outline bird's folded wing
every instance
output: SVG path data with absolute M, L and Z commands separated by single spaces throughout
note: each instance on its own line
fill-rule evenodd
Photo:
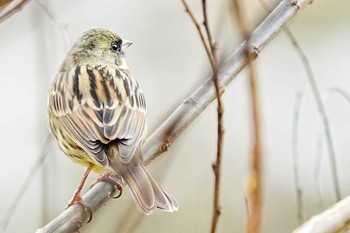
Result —
M 60 72 L 56 77 L 50 91 L 49 102 L 49 109 L 58 119 L 64 128 L 75 142 L 87 152 L 92 158 L 103 166 L 108 166 L 108 159 L 103 148 L 105 145 L 114 140 L 118 143 L 119 155 L 122 162 L 127 163 L 130 161 L 141 140 L 146 128 L 146 106 L 143 94 L 139 88 L 137 83 L 130 75 L 127 71 L 112 67 L 100 66 L 92 67 L 87 65 L 85 66 L 80 66 L 70 70 Z

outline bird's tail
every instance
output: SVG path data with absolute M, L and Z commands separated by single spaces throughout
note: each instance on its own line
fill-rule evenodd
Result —
M 127 165 L 122 175 L 122 176 L 130 188 L 133 195 L 134 200 L 139 210 L 145 214 L 151 214 L 155 208 L 158 208 L 165 211 L 173 212 L 178 210 L 178 204 L 176 200 L 165 192 L 156 182 L 150 174 L 146 169 L 142 162 L 141 162 L 136 165 L 131 163 Z
M 156 182 L 150 174 L 146 169 L 142 162 L 136 164 L 131 162 L 131 163 L 125 164 L 121 175 L 128 185 L 133 195 L 134 200 L 139 210 L 144 213 L 148 215 L 152 213 L 155 208 L 158 208 L 165 211 L 172 212 L 178 210 L 178 204 L 176 200 L 165 192 Z

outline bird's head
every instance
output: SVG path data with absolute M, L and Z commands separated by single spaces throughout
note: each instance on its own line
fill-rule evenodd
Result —
M 116 64 L 116 65 L 121 67 L 126 66 L 125 55 L 124 56 L 125 49 L 131 45 L 132 43 L 119 37 L 117 34 L 106 29 L 99 28 L 95 28 L 87 31 L 80 37 L 74 45 L 70 53 L 72 55 L 74 63 L 95 62 L 104 62 Z

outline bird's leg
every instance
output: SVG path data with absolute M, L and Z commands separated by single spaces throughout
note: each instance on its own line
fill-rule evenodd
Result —
M 108 172 L 98 177 L 95 181 L 90 184 L 90 189 L 94 186 L 99 182 L 102 181 L 106 181 L 110 183 L 115 186 L 116 190 L 117 188 L 119 192 L 117 196 L 113 197 L 114 198 L 119 198 L 122 194 L 122 179 L 120 176 L 113 172 Z
M 77 187 L 72 198 L 68 204 L 65 209 L 67 209 L 74 204 L 78 202 L 82 203 L 85 207 L 85 204 L 83 202 L 83 198 L 82 200 L 81 194 L 80 194 L 86 180 L 91 170 L 91 166 L 89 166 L 85 172 L 81 181 Z

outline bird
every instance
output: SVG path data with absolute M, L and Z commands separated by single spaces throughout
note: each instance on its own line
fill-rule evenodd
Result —
M 140 88 L 138 83 L 131 73 L 126 61 L 125 50 L 133 43 L 120 37 L 115 33 L 107 29 L 99 28 L 93 28 L 83 33 L 70 50 L 58 71 L 49 89 L 48 100 L 48 118 L 50 131 L 54 139 L 62 151 L 73 161 L 87 167 L 86 171 L 68 207 L 82 200 L 81 191 L 87 177 L 91 171 L 107 174 L 99 180 L 115 181 L 119 190 L 124 181 L 129 186 L 136 206 L 142 213 L 149 215 L 156 209 L 171 212 L 178 210 L 178 202 L 161 188 L 145 167 L 142 155 L 142 146 L 147 134 L 147 109 L 144 95 Z

